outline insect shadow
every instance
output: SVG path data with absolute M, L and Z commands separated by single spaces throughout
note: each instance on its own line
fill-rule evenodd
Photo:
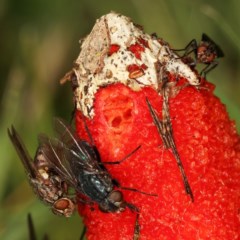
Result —
M 12 143 L 15 148 L 24 167 L 30 184 L 32 186 L 33 190 L 40 200 L 44 203 L 50 206 L 52 211 L 54 214 L 69 217 L 72 215 L 75 210 L 75 199 L 69 197 L 68 191 L 69 187 L 66 183 L 55 170 L 54 165 L 50 166 L 49 162 L 50 156 L 45 156 L 46 151 L 45 146 L 41 144 L 38 147 L 34 159 L 32 159 L 27 150 L 16 129 L 12 126 L 8 131 L 8 135 Z
M 202 38 L 199 44 L 197 43 L 196 39 L 191 40 L 185 48 L 181 49 L 173 49 L 174 52 L 183 51 L 184 51 L 184 53 L 180 58 L 187 64 L 192 68 L 194 69 L 198 63 L 207 65 L 200 71 L 200 76 L 203 76 L 206 80 L 206 75 L 218 65 L 218 62 L 215 60 L 218 58 L 224 57 L 224 54 L 222 50 L 211 38 L 206 35 L 208 34 L 202 33 Z M 190 57 L 191 53 L 195 54 L 194 55 L 194 58 Z
M 35 240 L 40 239 L 37 236 L 33 220 L 32 215 L 31 213 L 28 213 L 27 218 L 28 234 L 29 238 L 27 239 L 31 240 Z M 42 238 L 42 240 L 50 240 L 49 235 L 45 233 Z M 84 228 L 80 236 L 80 240 L 83 240 L 84 238 L 84 236 L 86 228 Z
M 157 196 L 157 195 L 140 191 L 138 189 L 121 186 L 117 180 L 113 178 L 104 165 L 109 164 L 120 164 L 137 151 L 141 147 L 139 146 L 121 160 L 112 162 L 102 162 L 98 151 L 96 147 L 93 143 L 91 135 L 84 120 L 85 126 L 91 141 L 90 143 L 78 137 L 75 133 L 73 129 L 60 118 L 55 118 L 54 121 L 55 130 L 58 135 L 54 138 L 50 138 L 44 135 L 39 136 L 40 145 L 44 146 L 43 154 L 47 158 L 49 163 L 51 164 L 62 179 L 75 190 L 78 197 L 78 201 L 84 204 L 91 204 L 96 203 L 102 212 L 121 212 L 128 208 L 137 214 L 135 223 L 133 239 L 138 239 L 140 234 L 139 216 L 140 212 L 139 208 L 133 204 L 125 201 L 121 190 L 127 190 L 151 196 Z M 115 190 L 116 187 L 120 190 Z
M 29 240 L 36 240 L 38 239 L 36 233 L 36 232 L 33 221 L 32 216 L 30 213 L 27 216 L 27 220 L 28 230 Z M 41 239 L 45 240 L 49 240 L 49 238 L 47 234 L 44 234 L 43 238 Z

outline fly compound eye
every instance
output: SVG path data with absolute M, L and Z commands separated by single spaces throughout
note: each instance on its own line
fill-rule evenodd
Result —
M 119 206 L 123 200 L 123 194 L 119 191 L 112 191 L 109 196 L 109 200 L 113 203 L 115 204 L 113 205 Z
M 126 205 L 126 204 L 123 199 L 123 195 L 122 192 L 118 191 L 112 191 L 110 194 L 108 200 L 109 198 L 109 201 L 113 203 L 118 209 L 118 211 L 123 211 L 125 209 Z
M 62 198 L 58 200 L 53 204 L 53 205 L 52 209 L 53 213 L 57 215 L 61 215 L 66 217 L 70 217 L 73 213 L 75 209 L 75 205 L 74 204 L 70 199 L 66 198 Z
M 114 191 L 110 192 L 107 199 L 101 203 L 99 205 L 100 210 L 103 212 L 120 212 L 124 210 L 126 206 L 126 204 L 123 200 L 123 194 L 119 191 Z
M 58 200 L 54 203 L 54 207 L 58 210 L 64 210 L 69 207 L 69 203 L 70 201 L 69 200 L 65 198 L 62 198 Z

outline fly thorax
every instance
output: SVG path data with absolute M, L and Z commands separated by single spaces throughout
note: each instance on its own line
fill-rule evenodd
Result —
M 36 168 L 40 168 L 46 166 L 50 165 L 49 164 L 42 150 L 44 148 L 41 146 L 37 149 L 34 159 L 34 163 L 36 167 Z
M 45 180 L 49 179 L 49 175 L 47 171 L 43 168 L 39 168 L 41 169 L 38 169 L 38 171 L 41 177 Z

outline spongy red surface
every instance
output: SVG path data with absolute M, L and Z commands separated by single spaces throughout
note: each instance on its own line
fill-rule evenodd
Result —
M 235 124 L 230 121 L 224 105 L 213 94 L 214 87 L 208 83 L 209 90 L 203 89 L 198 90 L 193 87 L 187 87 L 180 91 L 178 95 L 170 99 L 170 113 L 172 120 L 175 141 L 194 195 L 194 203 L 185 193 L 180 173 L 175 160 L 170 150 L 165 150 L 146 104 L 146 96 L 161 117 L 162 99 L 152 88 L 145 88 L 140 91 L 136 92 L 127 87 L 119 84 L 100 89 L 96 95 L 94 107 L 95 114 L 93 120 L 87 122 L 95 143 L 99 150 L 103 161 L 112 161 L 121 159 L 141 144 L 141 148 L 124 162 L 115 166 L 106 165 L 112 176 L 119 181 L 122 186 L 132 187 L 150 193 L 156 193 L 158 197 L 147 196 L 142 194 L 123 190 L 125 200 L 137 206 L 140 210 L 140 216 L 141 234 L 140 239 L 154 240 L 158 239 L 165 240 L 198 240 L 202 239 L 227 240 L 240 239 L 240 139 L 236 132 Z M 87 239 L 92 240 L 128 240 L 133 239 L 133 234 L 136 214 L 128 209 L 121 213 L 103 213 L 95 206 L 94 210 L 80 204 L 79 209 L 80 214 L 84 216 L 84 221 L 87 227 Z M 76 120 L 78 134 L 82 137 L 86 137 L 80 113 L 78 113 Z

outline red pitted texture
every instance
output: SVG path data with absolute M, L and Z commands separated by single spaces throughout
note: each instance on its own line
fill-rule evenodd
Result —
M 213 93 L 214 86 L 208 83 L 204 85 L 210 90 L 203 89 L 198 90 L 193 87 L 186 87 L 179 92 L 176 97 L 170 98 L 170 112 L 176 145 L 178 150 L 194 195 L 194 203 L 185 192 L 181 176 L 174 157 L 170 150 L 165 149 L 147 107 L 146 102 L 146 96 L 161 117 L 162 105 L 162 98 L 151 88 L 145 88 L 137 92 L 120 84 L 113 85 L 100 89 L 96 95 L 94 107 L 95 114 L 93 120 L 86 120 L 96 145 L 99 150 L 103 161 L 112 161 L 121 159 L 141 144 L 141 148 L 125 161 L 118 165 L 106 166 L 113 177 L 119 181 L 122 186 L 131 187 L 150 193 L 156 193 L 158 197 L 147 196 L 139 193 L 122 190 L 125 200 L 137 206 L 140 210 L 139 222 L 141 226 L 140 239 L 145 240 L 228 240 L 240 239 L 240 140 L 234 124 L 229 118 L 225 107 Z M 136 214 L 128 209 L 121 213 L 102 213 L 95 205 L 92 211 L 89 206 L 80 204 L 79 211 L 82 216 L 87 227 L 87 239 L 92 240 L 132 240 Z M 83 126 L 80 113 L 77 113 L 76 123 L 78 133 L 82 138 L 87 137 Z

